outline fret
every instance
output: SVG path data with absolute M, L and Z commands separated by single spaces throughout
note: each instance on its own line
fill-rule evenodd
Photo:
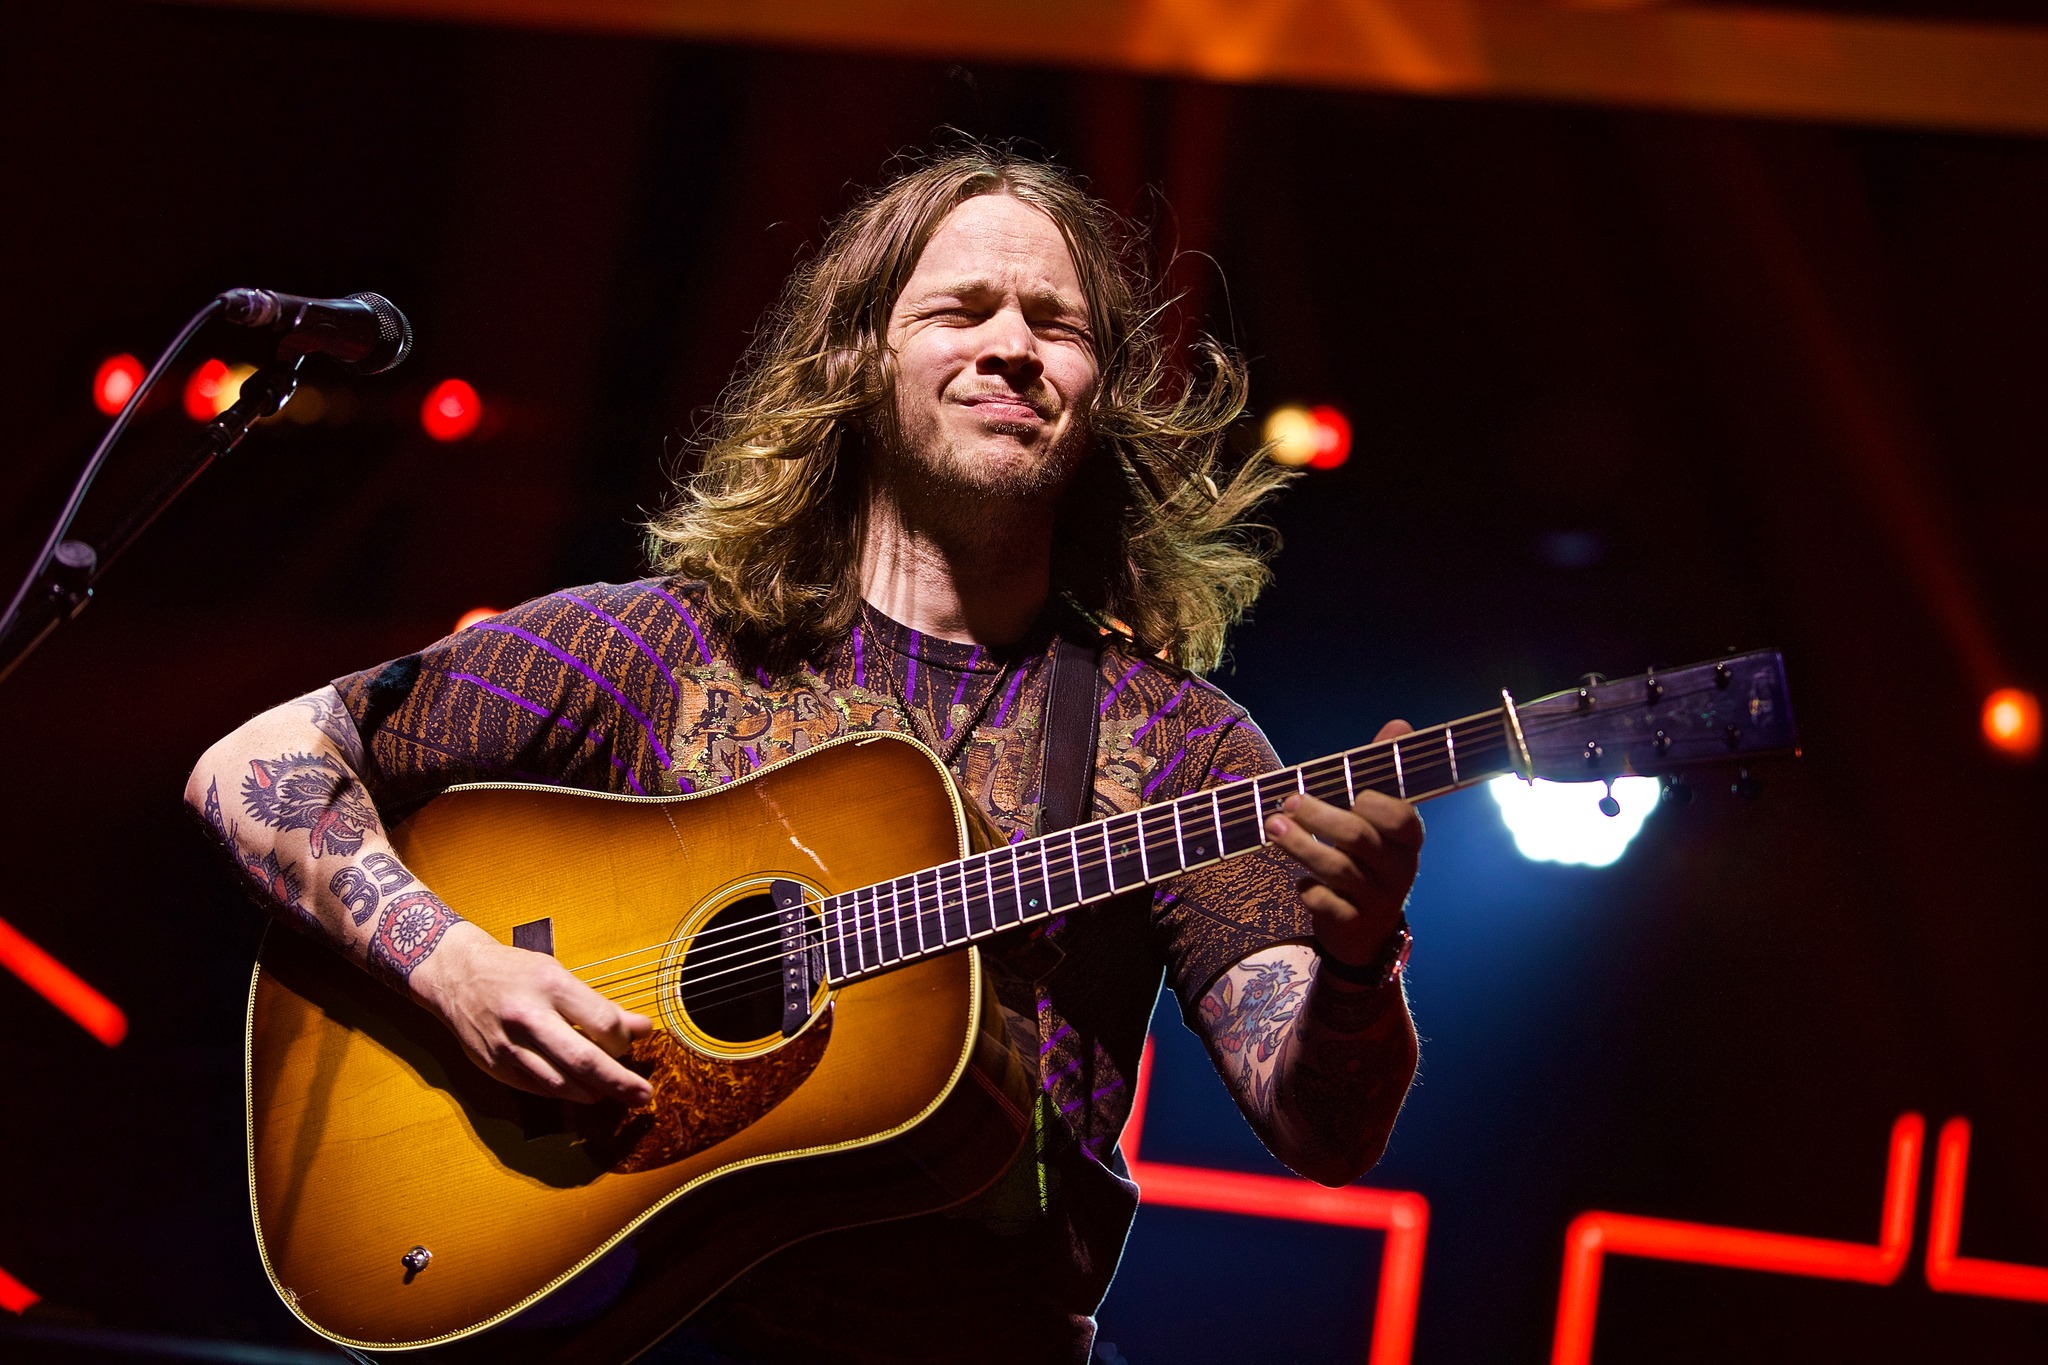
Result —
M 1141 849 L 1144 853 L 1148 883 L 1182 870 L 1184 864 L 1177 834 L 1175 813 L 1172 808 L 1149 807 L 1138 812 L 1141 835 Z
M 870 887 L 868 891 L 865 926 L 863 937 L 864 951 L 871 941 L 873 950 L 873 961 L 876 966 L 885 965 L 890 961 L 883 938 L 884 930 L 880 900 L 880 887 Z
M 1213 793 L 1205 793 L 1175 802 L 1176 835 L 1180 842 L 1183 865 L 1189 869 L 1220 857 L 1220 843 L 1215 834 Z M 1183 805 L 1193 806 L 1207 798 L 1212 810 L 1196 819 L 1194 811 L 1182 812 Z
M 1107 822 L 1094 827 L 1099 832 L 1099 836 L 1091 834 L 1084 853 L 1081 849 L 1078 830 L 1071 835 L 1077 846 L 1075 880 L 1082 904 L 1107 897 L 1114 890 L 1111 878 L 1111 851 Z
M 1263 798 L 1259 786 L 1258 780 L 1254 778 L 1249 783 L 1253 806 L 1253 813 L 1256 823 L 1259 843 L 1263 845 L 1270 840 L 1266 828 Z
M 1390 749 L 1392 754 L 1398 794 L 1402 799 L 1406 799 L 1407 795 L 1405 776 L 1403 769 L 1403 758 L 1398 738 L 1390 743 Z
M 890 901 L 890 933 L 895 946 L 895 956 L 897 961 L 902 961 L 912 955 L 912 951 L 906 947 L 903 932 L 903 919 L 901 903 L 902 882 L 897 880 L 889 883 Z
M 1218 790 L 1217 797 L 1224 856 L 1230 856 L 1257 847 L 1265 841 L 1263 821 L 1259 819 L 1257 791 L 1254 784 L 1242 782 Z M 1221 807 L 1226 803 L 1231 807 L 1228 816 L 1223 816 Z
M 959 887 L 957 902 L 953 906 L 955 916 L 946 920 L 944 940 L 949 946 L 967 940 L 971 933 L 967 861 L 963 859 L 952 864 Z
M 980 866 L 969 877 L 970 890 L 967 920 L 970 938 L 984 936 L 994 931 L 994 894 L 993 859 L 987 854 L 976 855 Z
M 872 965 L 868 960 L 860 912 L 860 893 L 858 888 L 848 896 L 848 908 L 851 918 L 852 940 L 854 952 L 854 967 L 856 971 L 863 971 Z
M 1228 845 L 1224 830 L 1221 807 L 1220 792 L 1213 789 L 1208 793 L 1217 841 L 1216 846 L 1217 858 L 1228 857 Z
M 1357 799 L 1350 754 L 1348 752 L 1340 756 L 1345 778 L 1346 798 L 1347 808 L 1356 804 Z
M 1142 842 L 1137 815 L 1127 814 L 1113 818 L 1104 825 L 1106 851 L 1109 859 L 1109 881 L 1111 890 L 1122 891 L 1147 882 L 1142 854 Z
M 1451 727 L 1445 726 L 1445 733 L 1446 752 L 1450 770 L 1452 786 L 1457 785 L 1459 780 L 1454 732 Z
M 1442 735 L 1426 731 L 1403 737 L 1401 748 L 1421 742 L 1421 752 L 1406 755 L 1404 797 L 1412 798 L 1418 795 L 1434 793 L 1456 785 L 1452 775 L 1451 750 L 1444 747 Z
M 944 925 L 940 905 L 941 883 L 939 870 L 932 869 L 917 873 L 913 878 L 914 900 L 918 917 L 918 936 L 921 954 L 933 952 L 946 944 Z
M 1021 890 L 1015 845 L 1008 845 L 1005 850 L 990 855 L 990 922 L 992 930 L 1017 924 L 1020 919 Z M 1004 866 L 998 868 L 998 858 Z
M 1051 912 L 1054 906 L 1049 846 L 1046 840 L 1041 839 L 1020 847 L 1018 855 L 1025 868 L 1025 879 L 1019 890 L 1022 903 L 1022 917 L 1027 921 L 1038 919 Z M 1035 847 L 1036 858 L 1028 856 Z
M 1068 868 L 1074 888 L 1075 897 L 1072 904 L 1078 905 L 1087 902 L 1090 897 L 1083 878 L 1082 859 L 1078 828 L 1069 828 L 1066 833 Z
M 846 949 L 839 897 L 828 897 L 823 905 L 827 930 L 827 972 L 829 977 L 836 981 L 846 980 L 851 974 Z M 836 969 L 833 964 L 832 955 L 836 952 L 837 959 Z

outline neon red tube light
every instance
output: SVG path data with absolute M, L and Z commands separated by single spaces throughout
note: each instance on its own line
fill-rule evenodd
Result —
M 1928 1285 L 1936 1291 L 2048 1303 L 2048 1268 L 1957 1256 L 1964 1203 L 1971 1129 L 1967 1119 L 1959 1117 L 1946 1121 L 1940 1133 L 1936 1158 L 1925 1268 Z
M 1903 1270 L 1910 1248 L 1925 1126 L 1921 1115 L 1908 1113 L 1896 1120 L 1891 1135 L 1879 1244 L 1871 1245 L 1598 1211 L 1582 1214 L 1569 1226 L 1551 1365 L 1589 1365 L 1592 1355 L 1603 1261 L 1610 1254 L 1882 1285 L 1892 1284 Z
M 28 1308 L 40 1301 L 41 1296 L 0 1268 L 0 1308 L 18 1315 L 26 1312 Z
M 34 942 L 0 918 L 0 962 L 106 1046 L 113 1047 L 124 1039 L 128 1025 L 123 1011 Z
M 1154 1047 L 1148 1038 L 1141 1060 L 1131 1113 L 1119 1143 L 1145 1203 L 1382 1231 L 1385 1235 L 1368 1365 L 1408 1365 L 1411 1355 L 1429 1217 L 1428 1202 L 1418 1193 L 1353 1186 L 1331 1189 L 1304 1180 L 1141 1161 L 1138 1156 L 1151 1077 Z

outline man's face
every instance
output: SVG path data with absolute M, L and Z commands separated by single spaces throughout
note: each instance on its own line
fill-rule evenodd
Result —
M 887 340 L 895 356 L 895 402 L 903 446 L 897 471 L 940 491 L 999 498 L 1056 493 L 1066 482 L 1086 445 L 1085 414 L 1097 382 L 1098 368 L 1079 276 L 1059 229 L 1043 211 L 1006 195 L 985 195 L 965 201 L 950 212 L 928 243 L 891 313 Z

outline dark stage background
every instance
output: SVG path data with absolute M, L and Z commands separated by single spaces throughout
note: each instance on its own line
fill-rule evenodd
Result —
M 1590 1207 L 1873 1242 L 1890 1123 L 1904 1110 L 1974 1122 L 1964 1252 L 2048 1264 L 2041 768 L 1997 761 L 1976 734 L 1987 686 L 2043 679 L 2048 602 L 2048 147 L 2034 140 L 1274 89 L 598 36 L 90 3 L 10 8 L 0 52 L 0 130 L 4 569 L 9 586 L 103 423 L 88 394 L 102 356 L 153 352 L 203 299 L 229 285 L 387 293 L 412 315 L 420 345 L 404 369 L 356 385 L 352 422 L 267 427 L 198 487 L 103 585 L 103 600 L 0 688 L 0 913 L 125 1007 L 132 1034 L 106 1050 L 12 978 L 0 975 L 0 1264 L 45 1296 L 33 1320 L 318 1349 L 274 1300 L 254 1256 L 242 1176 L 239 1025 L 258 916 L 221 891 L 176 798 L 195 755 L 252 711 L 443 634 L 463 610 L 640 571 L 634 519 L 661 495 L 664 457 L 723 383 L 777 282 L 852 193 L 943 126 L 1032 141 L 1156 230 L 1191 308 L 1252 356 L 1258 404 L 1335 403 L 1357 429 L 1349 465 L 1309 475 L 1279 508 L 1278 581 L 1216 681 L 1251 707 L 1289 760 L 1360 741 L 1390 714 L 1424 723 L 1481 709 L 1503 683 L 1524 695 L 1761 643 L 1786 649 L 1807 748 L 1752 804 L 1719 793 L 1654 817 L 1622 863 L 1598 871 L 1523 861 L 1481 791 L 1431 806 L 1412 975 L 1423 1075 L 1373 1185 L 1421 1192 L 1432 1209 L 1414 1358 L 1427 1365 L 1546 1359 L 1567 1223 Z M 1601 1301 L 1599 1361 L 2037 1361 L 2048 1348 L 2048 1306 L 1930 1292 L 1923 1275 L 1925 1172 L 1913 1263 L 1888 1289 L 1614 1259 Z M 1381 1239 L 1375 1234 L 1154 1207 L 1141 1214 L 1101 1329 L 1132 1363 L 1362 1360 Z M 1228 1105 L 1191 1036 L 1162 1011 L 1148 1159 L 1277 1171 Z M 80 528 L 87 536 L 194 431 L 172 395 L 145 421 Z M 454 374 L 477 385 L 492 416 L 475 439 L 438 446 L 415 419 L 426 386 Z M 192 354 L 256 359 L 246 340 L 210 332 Z M 1593 563 L 1561 566 L 1553 533 L 1579 533 Z

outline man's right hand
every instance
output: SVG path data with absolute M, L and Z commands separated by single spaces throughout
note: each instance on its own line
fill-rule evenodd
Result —
M 477 926 L 466 921 L 452 925 L 434 952 L 412 974 L 408 983 L 415 997 L 453 1032 L 475 1064 L 497 1080 L 532 1093 L 579 1102 L 616 1100 L 631 1106 L 646 1102 L 651 1095 L 650 1083 L 615 1060 L 635 1040 L 651 1033 L 650 1018 L 621 1008 L 572 974 L 552 956 L 503 944 Z

